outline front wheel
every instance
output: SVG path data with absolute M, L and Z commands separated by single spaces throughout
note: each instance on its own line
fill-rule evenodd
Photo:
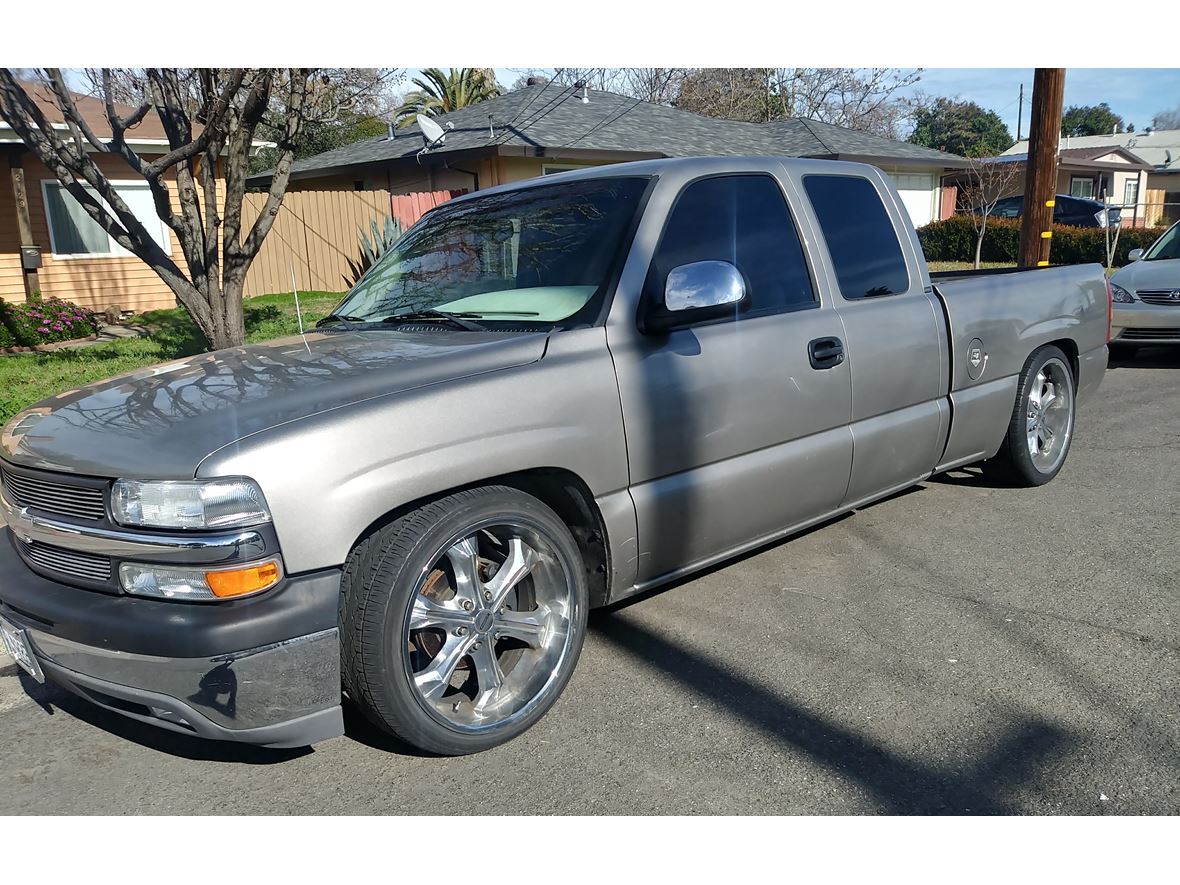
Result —
M 1043 485 L 1055 477 L 1065 462 L 1072 441 L 1076 404 L 1074 380 L 1068 359 L 1060 349 L 1054 346 L 1045 346 L 1033 352 L 1021 373 L 1016 400 L 1005 440 L 997 456 L 987 463 L 988 470 L 1017 485 L 1032 486 Z
M 510 740 L 537 722 L 558 698 L 572 674 L 584 640 L 589 596 L 578 546 L 560 518 L 540 500 L 510 487 L 494 486 L 455 493 L 410 512 L 361 541 L 345 567 L 340 608 L 342 674 L 346 691 L 373 723 L 419 749 L 447 756 L 481 751 Z

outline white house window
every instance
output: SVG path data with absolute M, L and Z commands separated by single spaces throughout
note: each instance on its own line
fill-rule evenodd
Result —
M 42 187 L 50 233 L 52 251 L 55 256 L 72 258 L 125 257 L 131 254 L 116 243 L 58 181 L 42 181 Z M 115 190 L 152 237 L 170 255 L 170 241 L 168 228 L 158 216 L 150 190 L 146 183 L 130 182 L 126 183 L 113 183 Z M 94 189 L 84 185 L 92 194 Z
M 1094 197 L 1094 180 L 1091 178 L 1086 178 L 1072 177 L 1070 184 L 1070 195 L 1076 197 L 1091 199 Z
M 1125 182 L 1124 205 L 1129 207 L 1136 205 L 1138 201 L 1139 183 L 1138 179 L 1130 179 Z
M 557 164 L 542 164 L 542 174 L 547 175 L 587 168 L 590 168 L 585 165 Z

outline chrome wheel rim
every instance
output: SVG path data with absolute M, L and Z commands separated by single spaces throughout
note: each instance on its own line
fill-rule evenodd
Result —
M 1074 404 L 1072 377 L 1068 367 L 1059 359 L 1055 357 L 1047 360 L 1037 373 L 1030 388 L 1026 408 L 1026 437 L 1029 454 L 1034 466 L 1042 473 L 1049 473 L 1056 469 L 1064 458 L 1072 432 Z
M 508 725 L 526 715 L 544 698 L 569 650 L 572 635 L 573 597 L 570 578 L 550 541 L 541 533 L 523 525 L 496 523 L 477 526 L 452 539 L 437 555 L 414 590 L 402 646 L 403 660 L 419 702 L 433 718 L 458 731 L 475 732 Z

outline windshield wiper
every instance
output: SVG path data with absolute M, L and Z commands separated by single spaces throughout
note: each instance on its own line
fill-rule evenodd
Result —
M 485 327 L 470 318 L 483 315 L 469 312 L 451 312 L 430 308 L 423 308 L 392 315 L 384 318 L 382 322 L 391 324 L 403 322 L 437 321 L 442 320 L 467 331 L 487 331 Z
M 350 315 L 329 314 L 315 323 L 316 328 L 331 322 L 340 322 L 350 329 L 352 329 L 354 323 L 362 323 L 366 321 L 363 318 Z

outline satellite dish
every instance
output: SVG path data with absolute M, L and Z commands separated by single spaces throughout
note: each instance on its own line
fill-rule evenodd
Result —
M 416 121 L 425 139 L 427 150 L 443 143 L 445 139 L 446 130 L 453 129 L 454 123 L 448 122 L 445 129 L 430 117 L 424 114 L 416 114 Z

